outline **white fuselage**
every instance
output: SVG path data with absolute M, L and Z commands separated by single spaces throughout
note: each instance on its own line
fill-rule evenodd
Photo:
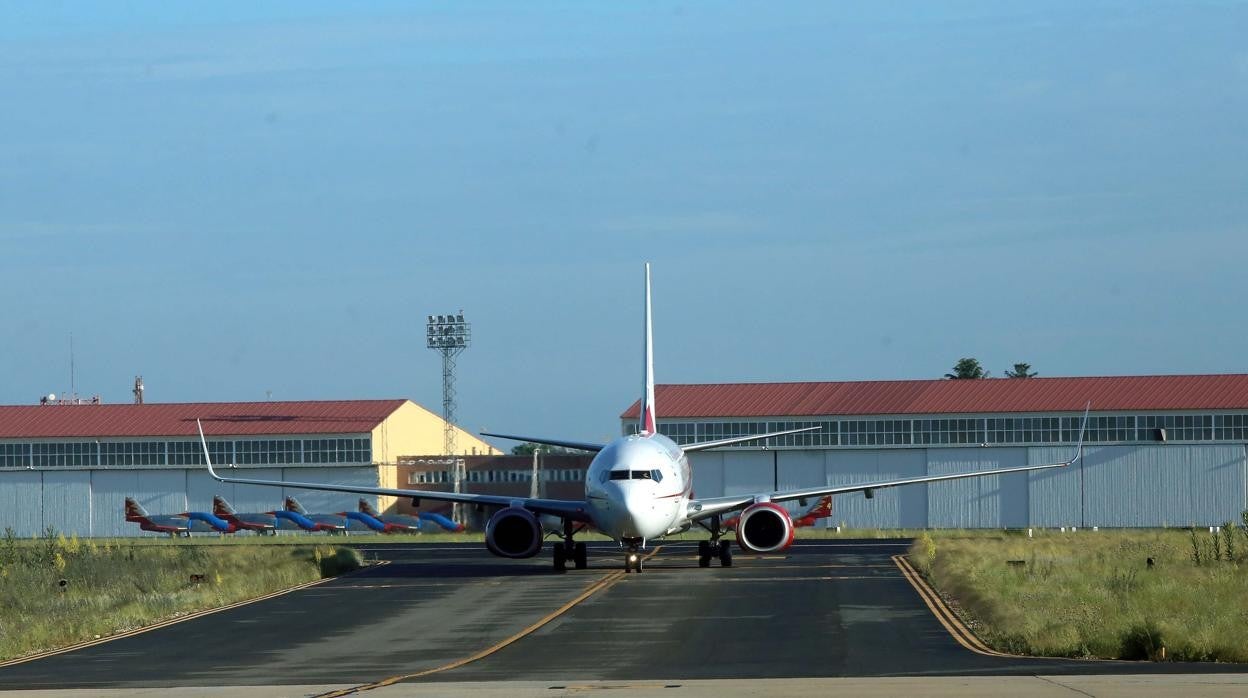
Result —
M 611 442 L 596 455 L 586 474 L 586 500 L 595 528 L 618 541 L 634 541 L 658 538 L 687 526 L 687 510 L 692 488 L 692 478 L 688 459 L 675 442 L 660 434 L 623 436 Z

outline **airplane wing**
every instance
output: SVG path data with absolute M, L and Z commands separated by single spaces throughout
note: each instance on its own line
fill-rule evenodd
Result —
M 692 500 L 688 504 L 688 519 L 693 521 L 740 509 L 758 501 L 768 501 L 779 502 L 856 492 L 866 492 L 869 496 L 874 490 L 912 484 L 953 480 L 1067 467 L 1082 458 L 1082 446 L 1089 410 L 1085 410 L 1078 442 L 1073 456 L 1068 460 L 1058 463 L 915 477 L 833 486 L 816 487 L 798 490 L 777 491 L 752 495 L 738 495 Z
M 601 451 L 606 445 L 602 444 L 538 437 L 510 435 L 486 432 L 480 432 L 484 436 L 488 436 L 507 439 L 562 447 L 593 452 Z
M 821 426 L 808 427 L 774 432 L 748 435 L 694 443 L 681 446 L 683 452 L 694 452 L 729 445 L 790 434 L 820 430 Z
M 209 473 L 215 480 L 228 483 L 280 487 L 401 497 L 405 498 L 455 502 L 499 507 L 520 506 L 540 514 L 550 514 L 581 522 L 589 521 L 586 504 L 582 501 L 523 498 L 494 495 L 442 492 L 419 490 L 276 480 L 264 480 L 221 476 L 214 469 L 209 456 L 203 429 L 197 420 L 205 460 Z

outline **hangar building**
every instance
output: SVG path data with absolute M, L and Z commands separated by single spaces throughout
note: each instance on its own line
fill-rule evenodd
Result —
M 388 487 L 399 487 L 396 462 L 401 453 L 442 453 L 443 419 L 406 399 L 383 400 L 154 404 L 58 404 L 0 407 L 0 529 L 10 527 L 20 536 L 36 535 L 48 527 L 79 536 L 138 535 L 138 527 L 123 520 L 124 497 L 133 495 L 152 515 L 211 510 L 212 496 L 220 493 L 241 513 L 279 509 L 286 493 L 295 495 L 310 512 L 333 512 L 355 509 L 356 495 L 217 483 L 205 472 L 195 419 L 202 419 L 214 464 L 236 463 L 243 477 L 329 482 Z M 463 455 L 499 453 L 495 447 L 459 429 L 456 442 Z M 379 503 L 383 509 L 394 503 L 383 497 Z
M 817 425 L 823 430 L 692 454 L 695 494 L 712 496 L 1059 462 L 1071 457 L 1085 403 L 1092 404 L 1084 458 L 1072 468 L 902 487 L 837 497 L 828 526 L 897 528 L 1102 526 L 1107 527 L 1205 526 L 1236 520 L 1248 506 L 1248 375 L 1161 376 L 677 385 L 658 385 L 656 399 L 659 431 L 682 443 Z M 636 432 L 637 403 L 621 415 L 624 433 Z

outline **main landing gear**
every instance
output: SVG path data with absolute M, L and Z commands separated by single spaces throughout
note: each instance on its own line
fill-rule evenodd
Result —
M 567 562 L 571 559 L 576 569 L 585 569 L 587 565 L 587 550 L 585 542 L 574 542 L 573 536 L 576 531 L 571 521 L 565 520 L 563 524 L 563 535 L 564 541 L 555 543 L 553 547 L 554 567 L 555 572 L 565 572 L 567 568 Z
M 732 556 L 730 542 L 720 539 L 723 533 L 721 517 L 717 515 L 711 517 L 710 526 L 702 524 L 711 534 L 711 540 L 698 542 L 698 566 L 704 568 L 710 567 L 712 558 L 718 557 L 721 567 L 732 567 Z

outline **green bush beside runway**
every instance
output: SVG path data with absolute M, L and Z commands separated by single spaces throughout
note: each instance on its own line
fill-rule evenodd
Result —
M 223 606 L 354 569 L 360 566 L 360 556 L 353 550 L 337 546 L 309 544 L 282 546 L 245 544 L 207 545 L 177 540 L 101 541 L 65 537 L 49 530 L 39 539 L 19 541 L 8 535 L 0 540 L 0 661 L 122 632 L 197 611 Z
M 1238 523 L 1211 534 L 1207 528 L 1191 530 L 1037 531 L 1032 539 L 1022 532 L 967 536 L 951 531 L 920 535 L 910 550 L 909 559 L 983 641 L 1000 651 L 1026 655 L 1188 661 L 1248 662 L 1248 527 Z

